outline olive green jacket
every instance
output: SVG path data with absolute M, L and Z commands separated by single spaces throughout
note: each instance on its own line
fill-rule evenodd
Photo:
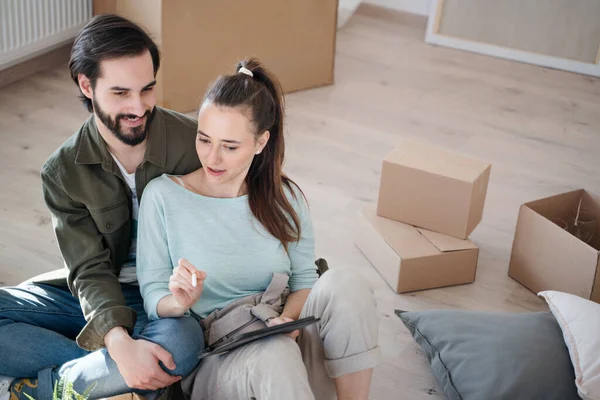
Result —
M 67 285 L 74 296 L 78 298 L 87 323 L 77 337 L 77 344 L 85 350 L 95 350 L 104 346 L 104 336 L 112 327 L 121 326 L 132 332 L 136 319 L 136 314 L 132 308 L 126 306 L 118 277 L 122 264 L 127 260 L 131 239 L 131 193 L 99 132 L 92 115 L 80 129 L 52 154 L 42 168 L 41 174 L 44 199 L 51 212 L 53 225 L 58 243 L 66 268 L 34 278 L 30 281 L 58 285 Z M 181 114 L 157 107 L 155 116 L 150 125 L 146 152 L 143 161 L 136 170 L 136 191 L 139 199 L 150 180 L 164 173 L 173 174 L 185 174 L 201 167 L 195 149 L 196 121 Z

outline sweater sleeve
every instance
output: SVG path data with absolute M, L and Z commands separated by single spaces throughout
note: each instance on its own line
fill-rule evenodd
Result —
M 312 288 L 318 278 L 315 262 L 315 237 L 312 222 L 308 205 L 303 195 L 297 187 L 292 184 L 295 196 L 290 195 L 289 199 L 297 214 L 300 222 L 301 232 L 300 240 L 294 243 L 290 243 L 288 250 L 291 263 L 291 276 L 289 282 L 291 292 L 303 289 Z
M 144 307 L 150 321 L 159 319 L 157 307 L 160 300 L 171 293 L 168 287 L 169 281 L 173 268 L 169 251 L 163 209 L 160 194 L 161 185 L 156 182 L 151 182 L 145 190 L 140 203 L 138 222 L 137 263 L 136 269 L 140 291 L 144 301 Z

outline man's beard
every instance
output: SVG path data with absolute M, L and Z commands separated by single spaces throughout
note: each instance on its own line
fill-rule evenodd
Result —
M 147 110 L 141 118 L 145 120 L 143 124 L 129 129 L 131 133 L 125 133 L 122 129 L 121 124 L 121 120 L 125 118 L 135 118 L 139 116 L 132 114 L 118 114 L 114 119 L 110 117 L 110 115 L 104 112 L 94 97 L 92 99 L 93 109 L 100 120 L 112 133 L 115 137 L 123 143 L 130 146 L 135 146 L 141 143 L 146 139 L 151 122 L 155 114 L 155 107 L 151 110 Z

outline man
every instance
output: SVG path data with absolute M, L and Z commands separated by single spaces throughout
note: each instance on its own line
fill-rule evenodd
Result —
M 95 384 L 90 398 L 107 397 L 134 390 L 151 398 L 193 370 L 203 347 L 203 337 L 199 324 L 191 317 L 148 321 L 136 281 L 135 254 L 138 204 L 147 182 L 164 173 L 183 175 L 201 166 L 195 151 L 196 122 L 182 115 L 156 106 L 155 80 L 160 61 L 158 47 L 141 28 L 126 19 L 112 15 L 102 15 L 94 18 L 80 31 L 73 45 L 69 66 L 72 78 L 80 89 L 82 102 L 93 115 L 47 161 L 41 171 L 44 198 L 51 212 L 56 236 L 66 267 L 60 277 L 0 289 L 0 374 L 13 377 L 10 387 L 10 400 L 25 399 L 27 394 L 38 400 L 51 399 L 54 386 L 62 379 L 73 383 L 73 388 L 80 393 Z

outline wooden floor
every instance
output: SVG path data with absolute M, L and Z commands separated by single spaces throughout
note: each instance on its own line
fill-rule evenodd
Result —
M 381 320 L 380 341 L 384 355 L 382 364 L 375 371 L 372 400 L 444 398 L 421 352 L 392 310 L 417 310 L 439 308 L 522 311 L 546 309 L 542 300 L 506 276 L 518 208 L 522 202 L 582 187 L 600 195 L 600 80 L 592 78 L 424 44 L 425 18 L 399 14 L 382 13 L 380 9 L 364 7 L 339 31 L 334 86 L 289 95 L 287 172 L 300 183 L 310 200 L 317 236 L 318 256 L 327 258 L 333 266 L 358 268 L 364 280 L 375 285 Z M 483 221 L 470 238 L 481 247 L 477 278 L 474 284 L 396 296 L 352 242 L 356 211 L 364 204 L 376 201 L 382 159 L 400 140 L 412 137 L 491 162 L 493 166 Z M 65 65 L 0 89 L 0 282 L 14 285 L 27 277 L 62 266 L 47 211 L 41 196 L 39 170 L 46 157 L 77 129 L 87 115 L 79 101 Z

